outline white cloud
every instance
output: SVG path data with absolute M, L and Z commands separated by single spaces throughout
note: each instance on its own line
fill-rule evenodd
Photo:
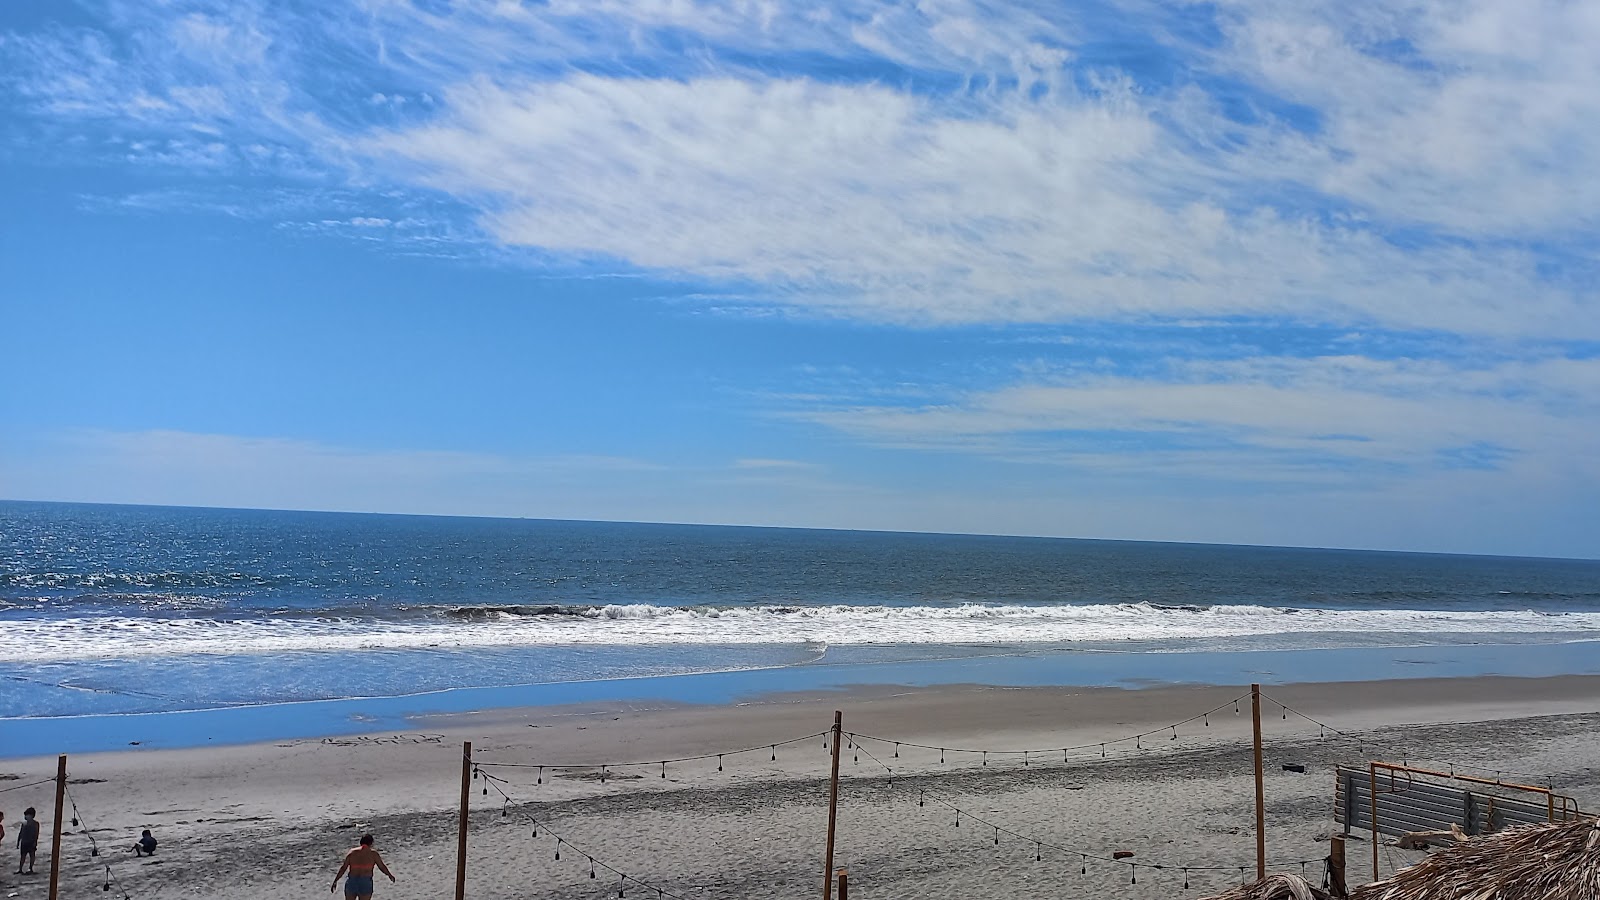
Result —
M 1317 133 L 1286 152 L 1298 180 L 1357 203 L 1377 215 L 1466 235 L 1545 234 L 1594 225 L 1600 217 L 1600 188 L 1587 176 L 1600 162 L 1600 12 L 1589 4 L 1554 2 L 1509 3 L 1496 0 L 1428 0 L 1399 4 L 1374 2 L 1287 4 L 1241 0 L 1224 5 L 1225 49 L 1212 58 L 1217 67 L 1246 76 L 1261 89 L 1306 106 L 1323 120 Z
M 194 170 L 238 166 L 340 179 L 370 188 L 439 189 L 473 209 L 498 241 L 574 258 L 714 282 L 783 305 L 900 323 L 1036 322 L 1112 318 L 1250 316 L 1496 336 L 1591 339 L 1600 335 L 1594 292 L 1560 261 L 1591 259 L 1600 148 L 1600 16 L 1580 4 L 1459 2 L 1270 4 L 1240 0 L 1219 7 L 1220 46 L 1193 43 L 1169 19 L 1209 15 L 1206 8 L 1149 8 L 1128 0 L 1121 28 L 1144 30 L 1178 81 L 1152 83 L 1132 61 L 1074 55 L 1105 36 L 1087 11 L 1052 4 L 846 0 L 823 6 L 773 0 L 421 4 L 394 0 L 357 11 L 193 2 L 167 7 L 111 1 L 106 16 L 119 41 L 89 29 L 5 37 L 18 94 L 48 116 L 116 122 L 148 143 L 127 159 Z M 836 61 L 827 80 L 806 73 L 795 52 Z
M 1264 315 L 1494 334 L 1600 336 L 1600 317 L 1584 315 L 1588 303 L 1539 280 L 1533 255 L 1517 250 L 1449 245 L 1399 248 L 1357 224 L 1323 224 L 1313 213 L 1290 217 L 1263 205 L 1233 212 L 1227 172 L 1202 172 L 1132 91 L 1032 102 L 1013 93 L 994 100 L 980 118 L 886 87 L 833 85 L 804 81 L 620 79 L 580 75 L 561 81 L 504 86 L 482 81 L 459 85 L 446 95 L 447 116 L 431 124 L 378 135 L 371 148 L 414 165 L 417 178 L 483 206 L 488 229 L 506 243 L 617 258 L 641 267 L 778 287 L 783 302 L 820 307 L 834 313 L 910 322 L 1053 321 L 1116 316 Z
M 853 404 L 795 415 L 881 445 L 974 453 L 1016 461 L 1066 465 L 1081 471 L 1163 478 L 1205 477 L 1223 483 L 1274 482 L 1359 485 L 1374 481 L 1413 481 L 1423 473 L 1460 468 L 1510 469 L 1567 474 L 1575 485 L 1600 485 L 1600 390 L 1600 360 L 1545 360 L 1466 367 L 1435 362 L 1341 357 L 1271 358 L 1182 363 L 1157 376 L 1081 376 L 1027 381 L 922 406 Z

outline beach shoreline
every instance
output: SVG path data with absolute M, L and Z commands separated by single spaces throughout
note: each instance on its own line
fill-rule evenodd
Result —
M 917 689 L 962 685 L 1033 688 L 1076 686 L 1148 690 L 1170 685 L 1267 684 L 1417 680 L 1487 676 L 1542 677 L 1600 674 L 1600 658 L 1589 644 L 1461 644 L 1323 649 L 1108 653 L 1059 648 L 996 647 L 963 656 L 860 663 L 829 663 L 583 681 L 471 686 L 404 695 L 296 700 L 287 702 L 80 716 L 0 718 L 0 760 L 26 755 L 41 746 L 72 753 L 108 751 L 128 747 L 177 749 L 408 730 L 417 719 L 494 710 L 609 704 L 711 706 L 759 702 L 767 696 L 812 692 L 848 695 L 866 685 L 904 685 Z
M 605 864 L 685 897 L 802 896 L 817 887 L 829 752 L 819 738 L 838 709 L 852 741 L 843 761 L 839 858 L 864 896 L 928 896 L 953 890 L 1004 893 L 1039 889 L 1042 878 L 1073 878 L 1075 896 L 1168 896 L 1184 866 L 1198 889 L 1228 881 L 1203 867 L 1253 862 L 1247 686 L 1178 685 L 1141 688 L 870 685 L 850 690 L 803 690 L 725 705 L 613 702 L 473 711 L 416 718 L 407 730 L 229 746 L 75 754 L 69 758 L 72 800 L 111 858 L 89 858 L 87 837 L 70 829 L 64 844 L 65 873 L 74 883 L 102 878 L 104 861 L 143 898 L 239 890 L 272 900 L 324 889 L 340 850 L 371 828 L 403 883 L 379 891 L 390 897 L 447 896 L 452 884 L 463 740 L 473 741 L 475 762 L 495 779 L 473 779 L 469 897 L 594 896 Z M 1600 676 L 1288 684 L 1264 688 L 1270 856 L 1281 861 L 1320 858 L 1332 829 L 1332 764 L 1382 758 L 1542 775 L 1591 810 L 1600 808 Z M 0 773 L 18 785 L 54 774 L 54 756 L 0 761 Z M 9 820 L 25 804 L 50 809 L 49 784 L 4 795 Z M 123 847 L 148 826 L 164 843 L 154 859 L 133 860 Z M 1126 863 L 1095 862 L 1096 850 L 1134 849 L 1133 861 L 1148 864 L 1133 886 Z M 42 897 L 37 884 L 6 874 L 0 887 Z M 1095 863 L 1087 876 L 1059 848 L 1082 848 Z M 555 865 L 552 833 L 566 839 L 564 863 Z M 1003 826 L 999 844 L 971 818 Z M 1280 768 L 1290 760 L 1308 767 L 1304 776 Z M 1356 735 L 1341 739 L 1316 721 Z M 659 759 L 702 756 L 660 767 Z M 953 809 L 970 817 L 958 831 Z

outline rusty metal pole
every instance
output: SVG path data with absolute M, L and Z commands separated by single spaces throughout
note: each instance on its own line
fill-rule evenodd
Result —
M 835 851 L 835 838 L 839 776 L 840 746 L 842 731 L 842 711 L 836 711 L 831 733 L 832 749 L 831 776 L 826 844 L 823 900 L 830 900 L 832 892 L 833 866 Z
M 62 825 L 67 777 L 67 755 L 63 754 L 58 757 L 58 769 L 56 779 L 51 861 L 48 890 L 48 900 L 57 900 L 60 868 L 62 829 Z
M 837 874 L 838 882 L 838 893 L 837 900 L 848 900 L 848 871 L 845 869 L 840 869 Z
M 1263 762 L 1260 702 L 1260 684 L 1251 684 L 1255 798 L 1256 842 L 1256 867 L 1258 880 L 1264 879 L 1266 875 Z
M 455 900 L 465 900 L 467 846 L 469 818 L 472 759 L 472 743 L 464 740 L 462 754 L 461 782 L 459 802 L 458 835 Z
M 1374 882 L 1379 881 L 1379 847 L 1378 812 L 1376 763 L 1369 761 L 1369 786 L 1371 838 L 1372 878 Z

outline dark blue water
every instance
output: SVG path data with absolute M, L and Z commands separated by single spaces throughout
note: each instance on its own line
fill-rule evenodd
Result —
M 1471 644 L 1559 645 L 1600 636 L 1600 562 L 971 536 L 0 502 L 0 717 L 146 712 L 505 685 L 809 666 L 898 664 L 922 660 L 1068 652 L 1178 653 Z

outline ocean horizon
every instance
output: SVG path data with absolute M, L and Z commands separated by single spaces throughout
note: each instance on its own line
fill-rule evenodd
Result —
M 0 568 L 0 717 L 14 719 L 145 714 L 538 685 L 614 685 L 664 677 L 787 671 L 788 684 L 832 683 L 824 669 L 857 671 L 857 679 L 1021 678 L 1033 682 L 1072 678 L 1107 683 L 1214 678 L 1239 666 L 1215 661 L 1237 653 L 1359 650 L 1396 660 L 1415 648 L 1501 647 L 1484 666 L 1557 674 L 1584 669 L 1574 653 L 1548 654 L 1533 667 L 1504 659 L 1600 638 L 1600 565 L 1598 561 L 1021 537 L 48 503 L 0 501 L 0 531 L 7 547 Z M 1027 674 L 974 661 L 1031 659 Z M 1117 658 L 1091 667 L 1060 660 L 1093 654 Z M 1473 675 L 1471 663 L 1457 660 L 1450 672 Z

